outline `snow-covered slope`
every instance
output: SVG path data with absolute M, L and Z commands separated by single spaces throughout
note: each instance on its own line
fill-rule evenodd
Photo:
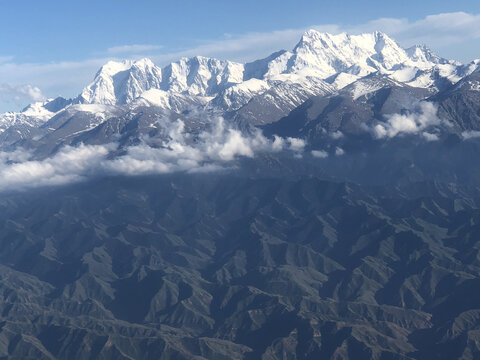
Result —
M 162 73 L 160 68 L 153 64 L 151 60 L 147 59 L 143 59 L 135 62 L 129 61 L 119 62 L 111 61 L 106 64 L 98 71 L 93 82 L 86 87 L 79 96 L 78 101 L 82 103 L 92 104 L 92 103 L 113 105 L 118 104 L 124 104 L 129 102 L 140 96 L 143 92 L 152 88 L 159 88 L 162 80 Z
M 31 104 L 24 109 L 20 112 L 8 112 L 0 115 L 0 133 L 4 131 L 8 128 L 19 124 L 26 125 L 30 127 L 37 127 L 41 125 L 47 121 L 55 115 L 55 111 L 50 111 L 46 106 L 54 101 L 54 99 L 49 99 L 43 102 L 38 102 Z
M 184 58 L 167 66 L 162 70 L 163 74 L 163 80 L 161 86 L 162 90 L 193 95 L 204 96 L 214 96 L 231 85 L 241 83 L 243 80 L 244 64 L 197 56 L 192 58 Z
M 115 105 L 128 104 L 150 89 L 155 89 L 173 93 L 200 96 L 213 96 L 231 85 L 241 83 L 243 79 L 244 64 L 202 57 L 189 58 L 185 58 L 170 64 L 162 69 L 158 67 L 149 59 L 142 59 L 137 61 L 109 62 L 100 69 L 92 83 L 85 88 L 79 97 L 79 102 L 86 103 L 95 103 Z
M 311 30 L 303 35 L 301 40 L 295 48 L 292 56 L 289 60 L 289 72 L 296 72 L 309 70 L 321 77 L 325 78 L 340 72 L 344 72 L 356 75 L 363 76 L 375 71 L 391 69 L 396 65 L 410 62 L 410 60 L 405 51 L 395 42 L 384 34 L 379 32 L 354 36 L 346 34 L 332 35 Z

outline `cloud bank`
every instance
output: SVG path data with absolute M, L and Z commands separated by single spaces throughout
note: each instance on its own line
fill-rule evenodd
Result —
M 290 151 L 296 156 L 300 156 L 306 144 L 302 139 L 276 137 L 267 140 L 259 130 L 248 135 L 242 134 L 239 130 L 228 127 L 222 118 L 217 118 L 209 131 L 203 131 L 195 137 L 185 131 L 184 121 L 178 120 L 172 124 L 164 124 L 168 136 L 163 140 L 146 138 L 138 145 L 120 149 L 117 144 L 97 145 L 81 145 L 77 147 L 66 146 L 50 157 L 40 160 L 34 160 L 28 151 L 0 152 L 0 191 L 28 189 L 33 187 L 63 185 L 85 180 L 95 176 L 110 175 L 131 175 L 164 174 L 178 172 L 194 173 L 224 170 L 235 166 L 234 161 L 243 157 L 252 158 L 261 153 L 273 153 L 283 151 Z

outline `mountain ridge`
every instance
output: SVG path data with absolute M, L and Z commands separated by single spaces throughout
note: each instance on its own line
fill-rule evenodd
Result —
M 3 148 L 23 144 L 35 148 L 40 141 L 68 144 L 79 134 L 87 133 L 109 119 L 127 117 L 149 107 L 153 109 L 154 117 L 183 118 L 195 128 L 207 125 L 210 119 L 220 116 L 225 118 L 231 126 L 246 130 L 275 122 L 287 116 L 292 111 L 310 98 L 318 96 L 329 97 L 349 94 L 354 101 L 366 94 L 376 92 L 387 86 L 385 82 L 367 80 L 374 77 L 390 79 L 398 87 L 406 86 L 427 90 L 426 95 L 418 97 L 415 101 L 421 101 L 447 90 L 480 68 L 478 60 L 465 65 L 439 57 L 424 45 L 404 49 L 386 34 L 378 32 L 355 35 L 343 33 L 334 35 L 313 30 L 307 30 L 292 51 L 281 50 L 265 58 L 244 64 L 200 56 L 180 59 L 161 68 L 148 59 L 117 61 L 109 61 L 99 69 L 93 81 L 75 98 L 70 100 L 58 98 L 31 105 L 19 113 L 7 113 L 0 115 L 0 140 Z M 65 132 L 68 127 L 56 132 L 67 118 L 69 124 L 75 123 L 70 133 Z M 406 111 L 413 106 L 405 103 Z M 369 81 L 374 87 L 365 86 Z M 423 91 L 411 90 L 419 94 Z M 344 89 L 353 89 L 350 93 Z M 105 142 L 113 140 L 105 138 Z

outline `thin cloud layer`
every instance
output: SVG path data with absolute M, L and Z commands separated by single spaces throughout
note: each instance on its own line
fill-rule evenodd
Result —
M 448 13 L 436 14 L 427 16 L 412 23 L 406 19 L 384 18 L 375 20 L 359 27 L 360 31 L 371 30 L 369 31 L 382 30 L 395 38 L 400 42 L 408 46 L 415 44 L 426 44 L 433 47 L 444 47 L 448 45 L 463 43 L 471 40 L 480 38 L 480 14 L 471 14 L 463 12 L 454 12 Z
M 96 145 L 81 145 L 77 147 L 66 146 L 51 157 L 41 160 L 32 160 L 32 154 L 26 151 L 0 152 L 0 191 L 24 189 L 35 187 L 60 185 L 83 181 L 94 176 L 105 175 L 129 175 L 127 176 L 181 172 L 193 173 L 214 171 L 231 168 L 234 160 L 243 157 L 251 158 L 260 153 L 272 153 L 284 150 L 292 151 L 296 156 L 306 146 L 302 139 L 276 137 L 267 140 L 259 130 L 248 136 L 238 130 L 227 127 L 222 118 L 218 118 L 209 131 L 202 132 L 195 138 L 185 131 L 185 124 L 180 120 L 167 125 L 168 138 L 158 143 L 154 143 L 155 139 L 145 139 L 141 144 L 123 149 L 118 149 L 118 144 Z M 115 155 L 120 151 L 122 155 Z
M 107 53 L 116 55 L 123 54 L 121 55 L 136 54 L 141 54 L 150 53 L 154 51 L 158 51 L 164 47 L 160 45 L 142 44 L 134 44 L 132 45 L 125 45 L 112 47 L 107 49 Z

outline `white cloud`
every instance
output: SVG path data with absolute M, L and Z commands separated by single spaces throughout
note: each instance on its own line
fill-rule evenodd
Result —
M 19 64 L 10 62 L 4 64 L 0 64 L 0 78 L 12 88 L 22 87 L 25 84 L 33 83 L 40 88 L 47 97 L 54 97 L 58 96 L 69 97 L 73 97 L 79 94 L 83 86 L 92 80 L 97 70 L 111 58 L 99 58 L 97 59 L 88 59 L 83 61 L 71 62 L 41 63 L 25 63 Z M 24 99 L 17 100 L 13 97 L 4 96 L 0 98 L 0 112 L 7 111 L 16 111 L 27 105 L 32 100 Z M 10 107 L 12 103 L 20 103 L 14 108 Z
M 345 154 L 345 152 L 342 148 L 338 147 L 336 147 L 335 151 L 335 155 L 337 156 L 341 156 Z
M 285 142 L 284 139 L 276 135 L 274 135 L 274 140 L 272 144 L 272 151 L 277 152 L 277 151 L 281 151 L 284 147 Z
M 345 135 L 339 130 L 336 131 L 330 134 L 331 138 L 335 140 L 337 140 L 343 137 Z
M 463 12 L 454 12 L 429 15 L 422 19 L 411 21 L 405 18 L 380 18 L 355 26 L 331 24 L 319 24 L 293 29 L 286 29 L 268 32 L 253 32 L 236 36 L 229 34 L 225 39 L 209 41 L 195 47 L 174 53 L 160 54 L 154 59 L 162 63 L 186 56 L 198 55 L 218 57 L 243 62 L 260 58 L 282 49 L 291 50 L 299 40 L 302 34 L 309 29 L 336 34 L 344 32 L 355 34 L 377 31 L 382 31 L 396 39 L 402 45 L 407 47 L 419 44 L 425 44 L 434 48 L 441 49 L 453 44 L 468 44 L 468 40 L 480 39 L 480 14 L 471 14 Z
M 305 141 L 302 139 L 297 138 L 287 137 L 287 140 L 289 144 L 289 148 L 293 151 L 299 152 L 303 151 L 303 150 L 306 145 Z
M 11 86 L 7 84 L 0 84 L 0 98 L 16 103 L 23 101 L 33 102 L 42 101 L 46 99 L 42 92 L 38 87 L 30 85 Z
M 126 54 L 141 54 L 150 53 L 154 51 L 158 51 L 164 47 L 160 45 L 138 44 L 134 44 L 132 45 L 125 45 L 112 47 L 107 49 L 107 53 L 116 55 L 121 54 L 125 55 Z
M 109 160 L 108 156 L 118 148 L 116 144 L 90 146 L 65 147 L 51 157 L 41 160 L 33 160 L 31 153 L 19 150 L 10 153 L 0 152 L 0 191 L 7 190 L 66 184 L 81 181 L 93 176 L 105 174 L 120 175 L 134 175 L 159 174 L 177 172 L 203 172 L 226 169 L 232 166 L 232 161 L 241 157 L 252 158 L 258 153 L 292 150 L 296 157 L 306 144 L 303 140 L 294 138 L 285 139 L 276 137 L 272 140 L 265 138 L 259 130 L 250 135 L 246 135 L 225 125 L 222 117 L 213 122 L 210 130 L 201 132 L 196 139 L 186 132 L 183 121 L 159 123 L 168 135 L 168 139 L 154 145 L 155 139 L 145 139 L 141 144 L 127 147 L 124 154 Z
M 112 146 L 86 146 L 82 145 L 76 148 L 70 147 L 66 147 L 54 156 L 41 161 L 31 160 L 27 160 L 29 153 L 21 154 L 19 150 L 14 153 L 0 153 L 0 190 L 19 189 L 49 185 L 57 185 L 79 181 L 83 179 L 96 169 L 100 161 L 104 159 L 109 152 Z M 5 162 L 5 160 L 15 160 L 20 162 L 11 163 Z
M 427 132 L 423 132 L 422 134 L 424 138 L 428 141 L 438 141 L 439 139 L 438 135 L 436 134 L 431 133 Z
M 326 151 L 320 150 L 312 150 L 311 152 L 312 156 L 316 157 L 317 158 L 326 158 L 328 157 L 328 153 Z
M 469 40 L 480 38 L 480 14 L 471 14 L 463 12 L 453 12 L 430 15 L 416 21 L 411 22 L 406 19 L 384 18 L 375 20 L 363 25 L 358 26 L 358 31 L 369 31 L 380 30 L 385 32 L 395 38 L 401 43 L 407 46 L 424 43 L 433 47 L 441 47 L 452 44 L 466 42 Z
M 379 139 L 382 138 L 392 138 L 398 135 L 405 134 L 417 134 L 429 127 L 441 124 L 441 120 L 437 116 L 437 108 L 433 103 L 427 102 L 421 102 L 417 107 L 416 111 L 406 114 L 397 114 L 389 115 L 384 123 L 374 126 L 373 131 L 374 136 Z M 427 140 L 432 140 L 435 135 L 426 133 L 423 134 Z
M 470 130 L 472 131 L 465 131 L 461 134 L 464 139 L 467 140 L 476 138 L 480 138 L 480 131 Z

